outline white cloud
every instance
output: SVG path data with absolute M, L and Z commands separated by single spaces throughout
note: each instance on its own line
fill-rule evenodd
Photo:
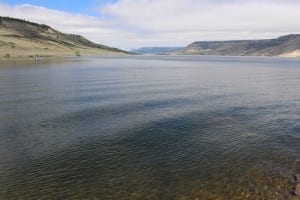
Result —
M 195 0 L 138 0 L 121 0 L 116 3 L 102 7 L 102 12 L 109 14 L 119 21 L 140 29 L 146 31 L 158 33 L 159 32 L 181 32 L 185 33 L 198 32 L 203 33 L 216 32 L 227 33 L 231 34 L 237 31 L 258 34 L 270 32 L 294 32 L 299 31 L 300 20 L 296 20 L 300 18 L 300 5 L 299 1 L 281 1 L 277 0 L 243 1 L 226 0 L 221 1 Z M 221 35 L 215 39 L 223 39 Z
M 9 6 L 4 4 L 0 4 L 0 11 L 1 15 L 5 15 L 22 18 L 42 23 L 48 24 L 63 31 L 71 33 L 78 33 L 98 42 L 123 48 L 127 48 L 143 46 L 170 46 L 186 45 L 196 40 L 217 40 L 236 39 L 267 38 L 274 37 L 289 33 L 300 33 L 300 1 L 296 0 L 255 0 L 251 1 L 241 0 L 119 0 L 119 1 L 102 6 L 99 11 L 109 16 L 106 20 L 84 15 L 79 15 L 28 5 Z

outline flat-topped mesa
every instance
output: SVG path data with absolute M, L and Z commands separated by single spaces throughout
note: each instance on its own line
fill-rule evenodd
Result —
M 282 36 L 278 38 L 274 39 L 250 40 L 243 40 L 221 41 L 197 41 L 192 43 L 182 50 L 177 53 L 180 54 L 206 55 L 213 55 L 236 56 L 285 56 L 296 57 L 300 56 L 300 34 L 292 34 L 290 35 Z

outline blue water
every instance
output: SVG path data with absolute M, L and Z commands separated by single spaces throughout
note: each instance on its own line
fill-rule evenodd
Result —
M 300 173 L 300 60 L 280 58 L 180 56 L 179 56 L 130 56 L 126 57 L 84 57 L 79 59 L 15 62 L 0 63 L 0 199 L 198 199 L 293 199 L 291 192 L 294 186 L 290 179 L 293 174 Z

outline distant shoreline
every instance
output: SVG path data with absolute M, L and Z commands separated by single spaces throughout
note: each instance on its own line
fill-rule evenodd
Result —
M 2 62 L 3 63 L 7 63 L 13 61 L 21 61 L 19 62 L 26 61 L 34 61 L 38 62 L 54 60 L 60 60 L 86 58 L 93 57 L 95 58 L 100 57 L 98 58 L 105 57 L 129 57 L 134 56 L 138 57 L 141 56 L 147 57 L 164 56 L 177 57 L 175 56 L 181 57 L 179 56 L 196 57 L 221 57 L 232 58 L 236 57 L 245 58 L 249 57 L 256 58 L 277 58 L 296 59 L 300 59 L 300 55 L 299 57 L 279 56 L 264 56 L 266 55 L 258 56 L 245 56 L 225 55 L 207 55 L 187 54 L 182 54 L 170 55 L 166 54 L 164 55 L 144 54 L 135 54 L 137 55 L 131 54 L 133 55 L 127 54 L 111 54 L 107 53 L 109 54 L 88 54 L 79 56 L 73 55 L 67 55 L 55 56 L 57 55 L 49 56 L 43 56 L 39 57 L 29 56 L 22 56 L 6 58 L 4 57 L 0 57 L 0 66 Z

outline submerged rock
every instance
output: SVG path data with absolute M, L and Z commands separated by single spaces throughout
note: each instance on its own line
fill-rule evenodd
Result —
M 294 174 L 292 177 L 292 183 L 296 185 L 293 187 L 293 189 L 292 194 L 298 196 L 300 196 L 300 174 Z
M 300 183 L 300 174 L 295 174 L 294 176 L 293 174 L 292 181 L 295 183 Z
M 294 195 L 299 196 L 300 196 L 300 183 L 298 183 L 295 187 L 293 193 Z

